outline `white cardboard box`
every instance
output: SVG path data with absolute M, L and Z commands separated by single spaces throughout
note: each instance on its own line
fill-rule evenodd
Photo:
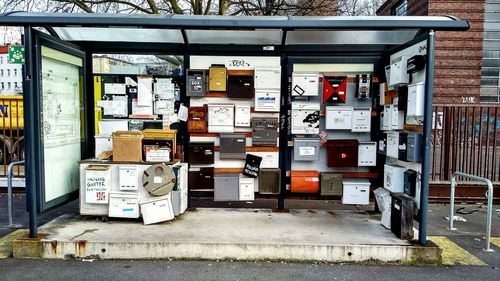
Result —
M 384 188 L 385 188 L 389 191 L 395 193 L 402 193 L 404 190 L 404 173 L 406 169 L 406 168 L 397 165 L 393 165 L 385 164 L 384 167 Z
M 353 107 L 349 106 L 325 106 L 325 129 L 330 130 L 351 130 L 352 125 L 353 111 Z
M 342 204 L 351 204 L 364 205 L 369 204 L 370 182 L 366 179 L 343 179 L 343 189 Z
M 292 118 L 291 134 L 319 134 L 319 118 L 320 104 L 311 102 L 292 102 Z
M 424 110 L 425 88 L 425 84 L 424 82 L 420 82 L 414 84 L 408 85 L 408 89 L 407 112 L 407 116 L 423 116 L 424 114 Z
M 376 166 L 377 147 L 377 143 L 375 142 L 359 142 L 358 151 L 358 166 Z
M 255 88 L 257 89 L 255 91 L 254 104 L 255 102 L 254 109 L 257 112 L 280 112 L 280 90 L 264 90 Z
M 239 178 L 239 200 L 242 201 L 253 201 L 254 199 L 254 186 L 255 188 L 254 178 Z
M 127 192 L 109 192 L 109 217 L 130 218 L 139 218 L 139 193 Z
M 365 108 L 354 108 L 352 112 L 352 122 L 351 131 L 354 132 L 370 132 L 371 130 L 371 108 L 367 107 Z
M 154 197 L 141 202 L 140 206 L 143 219 L 145 225 L 147 225 L 174 219 L 174 214 L 172 206 L 171 193 L 167 194 L 167 195 L 159 197 Z
M 135 165 L 120 165 L 118 169 L 119 171 L 119 187 L 120 191 L 137 191 L 138 189 L 138 177 L 137 166 Z
M 279 91 L 281 83 L 281 68 L 274 66 L 256 66 L 254 72 L 254 87 L 257 91 L 257 89 L 275 89 Z
M 319 73 L 297 73 L 293 72 L 292 75 L 292 96 L 318 96 L 319 92 Z

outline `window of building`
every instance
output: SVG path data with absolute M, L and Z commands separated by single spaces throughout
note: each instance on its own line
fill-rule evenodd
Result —
M 18 86 L 18 82 L 14 82 L 14 88 L 16 88 L 17 90 Z
M 0 64 L 3 64 L 3 56 L 0 56 Z
M 487 1 L 485 5 L 485 16 L 483 38 L 483 54 L 481 74 L 481 90 L 480 101 L 484 103 L 500 103 L 500 22 L 498 21 L 500 12 L 500 5 L 491 3 L 494 1 Z
M 11 88 L 11 82 L 8 82 L 7 85 L 7 89 L 10 90 Z
M 1 89 L 3 90 L 5 87 L 5 83 L 3 82 L 1 82 Z
M 18 70 L 16 69 L 14 69 L 14 76 L 17 77 L 18 75 Z
M 399 16 L 406 16 L 407 14 L 407 9 L 408 5 L 407 0 L 402 0 L 404 1 L 400 1 L 396 6 L 394 6 L 391 12 L 392 15 Z
M 0 70 L 0 76 L 3 77 L 4 75 L 4 70 L 2 70 L 4 69 Z
M 11 73 L 10 69 L 7 69 L 7 76 L 10 77 Z

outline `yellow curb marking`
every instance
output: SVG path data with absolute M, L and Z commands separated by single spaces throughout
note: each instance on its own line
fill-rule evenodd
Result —
M 19 238 L 24 237 L 29 234 L 27 229 L 19 229 L 5 236 L 0 238 L 0 259 L 4 259 L 12 256 L 13 252 L 13 241 Z
M 447 238 L 443 236 L 430 236 L 429 239 L 439 246 L 443 250 L 442 257 L 442 265 L 469 265 L 486 266 L 486 263 L 485 263 L 461 247 Z
M 491 240 L 491 243 L 500 248 L 500 237 L 491 237 L 490 242 Z

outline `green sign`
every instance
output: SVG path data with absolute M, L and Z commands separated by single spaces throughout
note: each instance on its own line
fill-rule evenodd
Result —
M 25 47 L 20 45 L 12 45 L 11 47 L 10 45 L 8 51 L 9 55 L 9 63 L 12 64 L 21 64 L 25 63 L 25 57 L 24 53 L 25 51 Z

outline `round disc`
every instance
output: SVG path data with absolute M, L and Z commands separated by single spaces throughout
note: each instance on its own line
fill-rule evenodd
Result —
M 162 196 L 168 194 L 174 187 L 176 183 L 176 177 L 174 172 L 172 168 L 164 164 L 156 164 L 151 166 L 144 171 L 142 180 L 143 182 L 143 187 L 151 194 L 155 196 Z

